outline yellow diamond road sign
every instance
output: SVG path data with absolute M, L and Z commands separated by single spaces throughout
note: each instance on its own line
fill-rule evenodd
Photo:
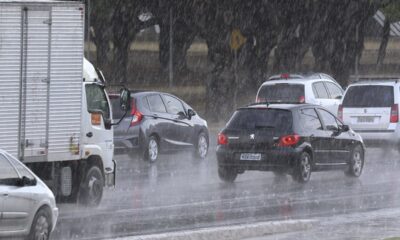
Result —
M 232 50 L 237 50 L 245 43 L 247 39 L 243 36 L 239 29 L 234 29 L 231 34 L 230 45 Z

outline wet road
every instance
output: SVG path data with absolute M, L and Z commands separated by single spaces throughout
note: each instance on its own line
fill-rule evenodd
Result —
M 79 206 L 67 204 L 60 204 L 60 217 L 53 239 L 92 239 L 163 232 L 187 229 L 271 220 L 322 218 L 352 213 L 367 214 L 376 210 L 400 207 L 400 156 L 397 151 L 391 150 L 369 149 L 366 155 L 366 165 L 362 176 L 358 179 L 345 177 L 344 172 L 321 172 L 312 174 L 310 182 L 304 185 L 293 182 L 290 176 L 278 179 L 270 172 L 246 172 L 238 177 L 233 184 L 224 184 L 218 179 L 215 155 L 215 148 L 212 148 L 206 160 L 200 161 L 192 158 L 190 153 L 182 153 L 162 157 L 155 165 L 132 158 L 125 154 L 115 156 L 118 162 L 117 185 L 115 189 L 106 190 L 102 203 L 98 208 L 89 209 Z M 211 146 L 215 146 L 213 136 Z

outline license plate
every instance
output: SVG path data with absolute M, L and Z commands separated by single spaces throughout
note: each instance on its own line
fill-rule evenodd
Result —
M 370 116 L 361 116 L 363 117 L 358 117 L 357 121 L 360 123 L 373 123 L 374 121 L 374 117 Z
M 242 153 L 240 156 L 240 160 L 253 161 L 257 161 L 261 160 L 261 154 L 259 153 Z

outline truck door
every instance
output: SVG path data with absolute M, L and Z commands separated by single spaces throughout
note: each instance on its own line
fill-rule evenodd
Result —
M 20 122 L 20 146 L 19 157 L 41 160 L 46 159 L 48 145 L 49 103 L 50 66 L 49 62 L 51 40 L 50 42 L 51 24 L 50 9 L 36 9 L 23 10 L 22 25 L 22 55 L 21 87 Z

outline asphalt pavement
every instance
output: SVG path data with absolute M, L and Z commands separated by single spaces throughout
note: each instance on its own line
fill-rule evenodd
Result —
M 140 159 L 123 154 L 117 156 L 117 187 L 105 191 L 103 200 L 99 207 L 91 208 L 70 204 L 59 204 L 60 217 L 52 239 L 97 239 L 159 233 L 261 222 L 304 219 L 310 219 L 320 222 L 317 227 L 294 233 L 277 234 L 264 239 L 358 239 L 362 234 L 356 230 L 363 226 L 365 216 L 376 216 L 377 211 L 400 212 L 400 153 L 391 149 L 368 149 L 366 155 L 366 165 L 361 178 L 350 178 L 337 171 L 312 173 L 310 181 L 306 185 L 293 182 L 290 176 L 277 178 L 272 173 L 252 171 L 239 175 L 234 184 L 225 184 L 218 179 L 215 152 L 215 144 L 216 132 L 211 135 L 211 148 L 207 159 L 203 160 L 194 159 L 191 152 L 166 155 L 153 165 Z M 391 224 L 371 225 L 364 228 L 373 230 L 376 235 L 366 235 L 375 239 L 387 237 Z M 381 217 L 371 217 L 370 223 L 383 219 L 398 218 L 391 214 Z M 400 234 L 390 229 L 392 235 Z M 349 215 L 353 221 L 349 224 Z M 325 235 L 332 238 L 320 238 Z

